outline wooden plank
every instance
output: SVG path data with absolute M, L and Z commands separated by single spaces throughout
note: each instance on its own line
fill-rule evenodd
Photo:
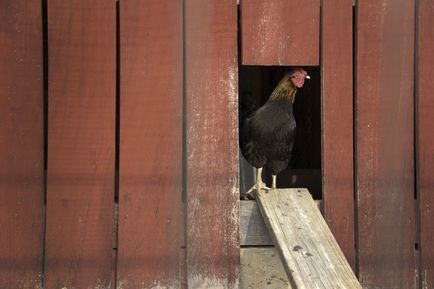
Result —
M 120 175 L 119 184 L 120 220 L 118 262 L 118 286 L 124 288 L 179 288 L 179 258 L 181 243 L 182 138 L 182 1 L 162 0 L 147 1 L 145 6 L 141 0 L 120 2 L 121 97 L 120 148 Z
M 269 235 L 268 230 L 260 213 L 258 206 L 255 201 L 240 201 L 240 245 L 245 246 L 270 245 L 274 245 Z
M 418 94 L 417 113 L 417 172 L 418 170 L 417 180 L 418 192 L 420 200 L 420 225 L 421 259 L 421 268 L 423 288 L 434 288 L 434 246 L 434 217 L 433 213 L 434 203 L 434 136 L 432 132 L 432 125 L 434 121 L 434 99 L 431 94 L 434 90 L 434 82 L 432 78 L 434 74 L 434 29 L 434 2 L 427 0 L 420 0 L 418 6 L 418 55 L 417 88 Z
M 292 286 L 299 289 L 308 288 L 346 288 L 350 289 L 361 288 L 349 264 L 317 207 L 308 190 L 304 189 L 276 189 L 268 192 L 260 191 L 257 195 L 257 201 L 266 224 L 272 237 Z
M 0 175 L 0 288 L 39 288 L 41 284 L 42 261 L 43 217 L 43 101 L 42 36 L 41 5 L 40 1 L 15 0 L 13 1 L 0 1 L 0 16 L 2 23 L 0 31 Z
M 188 288 L 238 288 L 239 270 L 239 197 L 238 146 L 237 51 L 237 0 L 222 0 L 218 1 L 202 0 L 186 0 L 185 5 L 185 27 L 186 95 L 187 172 L 187 260 Z
M 351 266 L 355 269 L 355 238 L 354 203 L 354 188 L 353 139 L 353 69 L 352 65 L 353 59 L 352 43 L 353 39 L 353 33 L 352 29 L 353 23 L 352 15 L 353 11 L 352 1 L 344 0 L 330 0 L 323 2 L 322 11 L 322 109 L 322 144 L 323 194 L 325 218 L 335 237 Z
M 289 282 L 282 264 L 279 258 L 277 251 L 273 248 L 267 247 L 269 248 L 241 248 L 240 255 L 241 270 L 240 271 L 240 289 L 290 289 L 292 288 Z
M 242 42 L 242 62 L 246 65 L 319 65 L 320 14 L 320 0 L 306 0 L 302 1 L 290 0 L 271 0 L 267 1 L 257 0 L 243 0 L 241 4 Z
M 414 182 L 414 97 L 413 92 L 414 68 L 414 0 L 389 1 L 368 0 L 358 1 L 357 12 L 357 90 L 356 109 L 357 113 L 356 130 L 357 147 L 356 158 L 358 213 L 358 230 L 359 277 L 364 288 L 380 288 L 384 289 L 415 288 L 415 275 L 416 271 L 414 245 L 416 241 L 415 231 Z
M 57 0 L 48 0 L 49 61 L 48 177 L 47 184 L 47 215 L 45 273 L 45 288 L 110 288 L 112 273 L 112 238 L 114 205 L 115 141 L 115 102 L 116 74 L 115 69 L 116 27 L 115 2 L 102 0 L 89 1 Z
M 261 214 L 258 206 L 255 201 L 240 201 L 240 246 L 269 246 L 274 244 L 270 236 Z M 314 200 L 320 212 L 322 208 L 322 201 L 318 200 Z

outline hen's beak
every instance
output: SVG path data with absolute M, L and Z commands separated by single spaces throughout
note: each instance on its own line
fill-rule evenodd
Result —
M 312 78 L 308 75 L 306 75 L 305 79 L 310 79 Z

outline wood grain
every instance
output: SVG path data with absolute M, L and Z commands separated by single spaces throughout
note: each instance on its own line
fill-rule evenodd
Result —
M 242 41 L 242 62 L 246 65 L 319 65 L 320 16 L 320 0 L 306 0 L 302 1 L 292 0 L 273 0 L 269 1 L 255 0 L 242 0 L 241 5 Z
M 48 0 L 49 69 L 48 169 L 47 192 L 47 217 L 45 271 L 45 288 L 109 288 L 112 275 L 112 241 L 114 198 L 115 148 L 115 101 L 116 74 L 115 70 L 116 38 L 115 2 L 102 0 L 89 1 L 59 0 Z
M 434 288 L 434 249 L 432 245 L 434 244 L 434 217 L 433 213 L 434 203 L 434 137 L 433 133 L 434 111 L 434 99 L 432 94 L 434 90 L 434 82 L 432 77 L 434 74 L 434 29 L 434 1 L 420 0 L 418 10 L 418 54 L 417 89 L 418 93 L 417 100 L 417 163 L 418 168 L 417 183 L 420 205 L 420 229 L 421 251 L 421 276 L 423 288 Z
M 272 239 L 271 239 L 259 209 L 255 201 L 240 201 L 240 245 L 245 246 L 256 246 L 273 245 Z
M 368 0 L 358 2 L 357 11 L 357 98 L 356 103 L 357 117 L 356 128 L 357 148 L 356 157 L 358 212 L 359 277 L 364 288 L 403 289 L 416 288 L 415 280 L 416 264 L 414 246 L 416 241 L 415 230 L 414 185 L 414 98 L 413 91 L 414 69 L 414 0 L 387 1 Z
M 0 1 L 0 17 L 3 21 L 0 30 L 0 173 L 0 288 L 39 288 L 42 279 L 43 199 L 43 166 L 44 162 L 43 149 L 43 79 L 41 1 L 25 0 L 12 1 Z
M 270 246 L 274 245 L 259 209 L 258 204 L 254 201 L 240 201 L 240 246 Z M 316 205 L 321 212 L 322 206 L 322 201 L 315 200 Z
M 185 29 L 186 96 L 187 188 L 187 260 L 188 288 L 238 288 L 239 270 L 239 206 L 238 147 L 237 50 L 237 4 L 235 0 L 212 1 L 208 0 L 186 0 L 185 5 Z
M 257 201 L 265 222 L 274 241 L 276 248 L 279 253 L 288 277 L 293 288 L 304 289 L 317 288 L 326 289 L 333 288 L 362 289 L 350 266 L 307 189 L 277 189 L 268 191 L 260 191 L 257 196 Z
M 353 39 L 352 22 L 352 2 L 347 0 L 330 0 L 323 2 L 322 13 L 322 130 L 322 153 L 323 201 L 325 218 L 339 244 L 352 267 L 355 268 L 355 234 L 354 211 L 354 191 L 353 136 L 353 72 L 352 61 L 353 57 L 352 44 Z
M 122 288 L 150 288 L 157 285 L 161 288 L 179 288 L 179 271 L 181 239 L 181 201 L 182 179 L 182 29 L 182 1 L 160 0 L 147 1 L 145 6 L 140 0 L 120 2 L 120 13 L 121 90 L 120 153 L 120 189 L 119 196 L 120 208 L 118 286 Z

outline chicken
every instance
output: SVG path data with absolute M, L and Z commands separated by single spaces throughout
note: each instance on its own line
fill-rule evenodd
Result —
M 276 188 L 276 178 L 277 174 L 286 168 L 290 161 L 296 133 L 296 124 L 293 112 L 293 104 L 297 90 L 303 86 L 306 79 L 310 79 L 307 73 L 304 69 L 297 67 L 286 73 L 272 93 L 266 103 L 248 116 L 241 120 L 240 131 L 240 146 L 242 154 L 250 164 L 256 168 L 256 183 L 246 194 L 252 195 L 252 192 L 264 189 L 270 189 L 262 182 L 262 170 L 265 166 L 272 174 L 272 189 Z

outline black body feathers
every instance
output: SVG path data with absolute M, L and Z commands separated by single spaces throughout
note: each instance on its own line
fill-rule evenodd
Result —
M 291 158 L 292 149 L 294 144 L 296 131 L 296 124 L 293 112 L 293 105 L 296 89 L 290 81 L 290 76 L 286 75 L 280 82 L 271 95 L 269 99 L 264 105 L 241 120 L 240 133 L 240 146 L 242 153 L 248 162 L 256 168 L 267 167 L 272 174 L 276 175 L 287 167 Z

